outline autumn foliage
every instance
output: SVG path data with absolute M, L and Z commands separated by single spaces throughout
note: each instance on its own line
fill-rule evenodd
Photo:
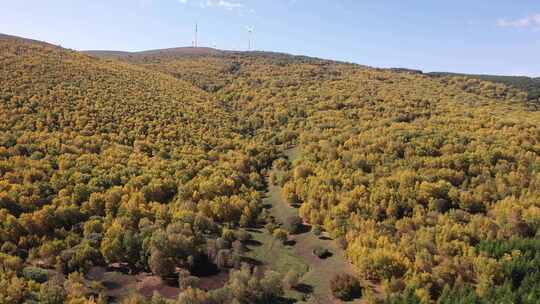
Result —
M 296 162 L 279 161 L 286 172 L 273 180 L 283 186 L 282 198 L 299 208 L 301 219 L 292 217 L 286 228 L 293 234 L 302 223 L 311 224 L 342 243 L 359 277 L 381 285 L 389 300 L 428 303 L 464 297 L 495 302 L 502 298 L 525 303 L 538 295 L 536 240 L 540 227 L 540 111 L 526 102 L 526 93 L 499 84 L 461 77 L 431 77 L 426 75 L 371 68 L 304 57 L 262 53 L 225 53 L 221 55 L 187 57 L 151 55 L 136 58 L 100 59 L 58 47 L 5 38 L 0 43 L 0 303 L 22 303 L 44 298 L 82 303 L 102 291 L 88 287 L 83 276 L 94 266 L 125 265 L 131 273 L 147 271 L 167 278 L 179 269 L 194 269 L 203 263 L 216 263 L 221 268 L 239 268 L 219 296 L 229 302 L 273 301 L 282 295 L 281 277 L 272 271 L 258 276 L 238 263 L 249 235 L 237 236 L 232 230 L 265 225 L 262 216 L 266 169 L 290 146 L 298 146 L 302 153 Z M 218 297 L 187 285 L 178 303 L 217 303 Z M 287 241 L 287 231 L 274 225 L 267 225 L 279 241 Z M 349 290 L 354 278 L 336 279 L 336 290 Z M 53 284 L 41 267 L 62 276 L 66 284 Z

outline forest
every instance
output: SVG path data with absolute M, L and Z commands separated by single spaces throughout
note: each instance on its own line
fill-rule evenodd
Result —
M 86 54 L 57 46 L 0 35 L 0 303 L 89 303 L 193 304 L 322 302 L 307 292 L 304 298 L 293 298 L 304 285 L 305 274 L 271 267 L 250 256 L 264 230 L 284 248 L 293 248 L 304 228 L 340 247 L 352 273 L 328 278 L 335 304 L 360 297 L 362 303 L 537 303 L 540 291 L 540 111 L 524 87 L 456 75 L 428 75 L 276 53 L 204 52 L 194 54 L 171 50 L 131 54 Z M 102 277 L 100 269 L 131 279 L 144 274 L 174 286 L 174 294 L 154 290 L 149 294 L 132 287 L 130 294 L 117 295 Z M 279 198 L 299 215 L 277 221 L 266 204 L 269 188 L 280 189 Z M 225 274 L 225 279 L 208 283 L 201 271 L 209 269 Z M 333 253 L 324 247 L 313 251 L 318 264 Z M 286 153 L 292 148 L 299 153 L 293 158 Z
M 536 77 L 536 78 L 524 76 L 511 76 L 489 75 L 472 75 L 466 74 L 446 73 L 435 72 L 427 74 L 437 77 L 443 76 L 459 76 L 466 77 L 499 83 L 505 84 L 519 89 L 524 91 L 528 93 L 528 99 L 532 101 L 540 102 L 540 78 Z

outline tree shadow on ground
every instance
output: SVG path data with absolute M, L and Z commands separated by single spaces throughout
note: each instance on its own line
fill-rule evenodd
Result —
M 202 277 L 210 277 L 219 274 L 220 271 L 217 265 L 211 261 L 209 259 L 206 255 L 202 255 L 197 262 L 196 266 L 191 269 L 190 268 L 190 272 L 193 276 Z
M 346 301 L 342 301 L 345 302 L 351 302 L 362 298 L 362 290 L 360 289 L 353 291 L 351 295 L 351 299 Z
M 328 251 L 328 252 L 325 253 L 319 256 L 319 258 L 324 260 L 329 258 L 333 256 L 333 253 Z
M 257 247 L 262 245 L 262 243 L 256 240 L 252 240 L 254 239 L 250 240 L 243 241 L 243 244 L 247 246 L 255 246 Z
M 294 289 L 298 291 L 299 292 L 306 294 L 310 294 L 313 293 L 314 288 L 311 285 L 303 283 L 299 283 Z
M 136 273 L 136 270 L 133 269 L 129 267 L 130 266 L 126 263 L 114 263 L 106 266 L 106 270 L 109 272 L 117 272 L 121 273 L 125 275 L 130 275 Z
M 105 288 L 111 290 L 118 289 L 122 287 L 122 285 L 116 282 L 112 281 L 103 281 L 102 284 Z
M 313 226 L 302 224 L 300 224 L 292 234 L 302 234 L 309 233 L 311 231 L 312 227 Z
M 317 257 L 320 259 L 324 260 L 329 258 L 333 256 L 333 253 L 330 251 L 326 249 L 319 248 L 315 248 L 312 253 Z
M 296 243 L 296 240 L 288 240 L 284 242 L 284 245 L 288 246 L 292 246 L 291 247 L 295 245 L 296 245 L 297 241 Z
M 298 300 L 297 299 L 289 298 L 285 298 L 283 297 L 277 300 L 279 301 L 275 304 L 293 304 L 298 302 Z
M 179 277 L 178 273 L 174 273 L 176 274 L 172 274 L 166 277 L 163 277 L 162 280 L 167 286 L 174 287 L 179 287 Z
M 264 264 L 260 261 L 256 259 L 249 257 L 247 257 L 243 256 L 242 258 L 241 256 L 241 261 L 245 263 L 247 263 L 254 266 L 260 266 Z

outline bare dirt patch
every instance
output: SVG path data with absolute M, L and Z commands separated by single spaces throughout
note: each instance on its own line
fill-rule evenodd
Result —
M 112 299 L 118 301 L 130 295 L 135 291 L 142 296 L 149 298 L 156 292 L 167 299 L 176 299 L 180 291 L 177 278 L 163 279 L 150 273 L 146 273 L 130 274 L 120 271 L 115 268 L 108 269 L 104 267 L 92 267 L 87 274 L 87 279 L 100 282 L 106 289 L 106 295 Z M 224 286 L 228 280 L 229 276 L 229 271 L 216 271 L 215 273 L 199 276 L 200 282 L 200 288 L 206 291 L 218 289 Z
M 148 274 L 143 274 L 138 276 L 137 291 L 142 295 L 148 298 L 152 296 L 156 292 L 162 296 L 168 299 L 176 299 L 181 290 L 176 286 L 171 286 L 169 282 L 164 281 L 162 278 Z
M 226 284 L 229 278 L 229 272 L 227 271 L 222 271 L 214 275 L 206 277 L 200 277 L 199 280 L 200 278 L 199 288 L 209 291 L 209 290 L 213 290 L 221 288 Z

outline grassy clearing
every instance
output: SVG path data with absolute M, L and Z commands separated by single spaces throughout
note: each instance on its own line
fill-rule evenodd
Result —
M 353 274 L 352 266 L 348 263 L 343 254 L 343 252 L 334 241 L 327 239 L 320 239 L 311 233 L 307 233 L 302 235 L 296 236 L 297 245 L 295 247 L 295 252 L 298 256 L 303 258 L 310 266 L 310 271 L 304 275 L 302 279 L 303 283 L 313 287 L 313 292 L 314 298 L 312 303 L 340 303 L 331 296 L 330 285 L 330 279 L 336 275 L 346 273 Z M 333 255 L 323 260 L 312 254 L 313 249 L 318 246 L 329 249 Z M 361 303 L 358 300 L 351 303 Z
M 302 276 L 305 276 L 310 270 L 309 266 L 302 257 L 298 256 L 293 247 L 284 245 L 279 241 L 275 240 L 266 230 L 260 230 L 260 231 L 252 233 L 253 239 L 257 245 L 252 245 L 248 246 L 250 250 L 246 255 L 248 257 L 254 260 L 255 264 L 261 264 L 261 266 L 278 272 L 284 275 L 290 270 L 294 270 Z M 299 303 L 306 297 L 306 294 L 302 292 L 294 290 L 286 290 L 285 297 Z
M 254 234 L 255 239 L 262 244 L 258 247 L 253 247 L 250 253 L 252 258 L 257 259 L 270 267 L 284 274 L 292 268 L 302 275 L 302 292 L 294 291 L 288 291 L 287 296 L 294 299 L 299 303 L 341 303 L 332 297 L 329 284 L 330 279 L 335 275 L 345 273 L 353 273 L 352 267 L 346 260 L 342 251 L 334 241 L 326 238 L 322 239 L 309 232 L 296 235 L 291 237 L 296 243 L 293 247 L 283 245 L 279 242 L 274 240 L 268 232 L 264 231 Z M 277 185 L 269 185 L 265 203 L 271 206 L 270 211 L 277 221 L 283 223 L 288 217 L 298 215 L 298 210 L 285 202 L 281 196 L 281 187 Z M 318 246 L 329 249 L 333 255 L 323 260 L 313 255 L 313 249 Z M 285 151 L 285 155 L 293 162 L 300 157 L 301 151 L 298 147 Z M 278 175 L 283 174 L 275 167 L 271 170 Z M 360 299 L 350 303 L 361 303 Z
M 303 275 L 309 271 L 309 266 L 299 257 L 297 255 L 292 247 L 283 245 L 280 241 L 276 240 L 266 231 L 261 231 L 257 233 L 253 233 L 253 240 L 260 244 L 249 246 L 250 250 L 246 255 L 246 256 L 259 262 L 271 269 L 279 272 L 283 274 L 287 273 L 290 270 L 294 270 Z

